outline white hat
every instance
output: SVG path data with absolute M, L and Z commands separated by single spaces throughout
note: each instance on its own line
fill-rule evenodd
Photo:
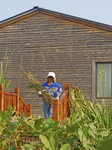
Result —
M 51 76 L 55 79 L 53 80 L 56 80 L 55 73 L 53 72 L 48 72 L 47 79 L 50 75 Z

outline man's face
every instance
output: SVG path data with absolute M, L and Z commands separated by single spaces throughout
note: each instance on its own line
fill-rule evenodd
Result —
M 53 82 L 54 80 L 55 79 L 51 76 L 48 77 L 48 82 Z

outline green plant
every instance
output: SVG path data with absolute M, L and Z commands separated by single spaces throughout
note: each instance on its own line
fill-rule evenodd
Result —
M 42 92 L 41 97 L 43 97 L 44 101 L 46 102 L 48 106 L 52 105 L 53 99 L 53 97 L 43 88 L 41 83 L 35 78 L 34 78 L 32 74 L 30 73 L 25 72 L 21 66 L 20 68 L 21 70 L 26 76 L 29 80 L 29 82 L 28 87 L 33 89 L 37 91 L 37 92 L 41 91 Z
M 7 113 L 2 111 L 0 113 L 0 144 L 1 150 L 17 149 L 19 145 L 23 150 L 29 149 L 32 150 L 40 149 L 41 150 L 43 149 L 48 150 L 75 150 L 73 149 L 81 150 L 85 149 L 86 150 L 99 150 L 104 147 L 105 147 L 104 143 L 108 142 L 108 147 L 111 147 L 112 143 L 111 141 L 112 137 L 111 135 L 112 133 L 112 112 L 111 107 L 107 105 L 106 111 L 104 108 L 105 104 L 105 101 L 102 101 L 102 106 L 97 102 L 94 104 L 93 102 L 85 100 L 84 95 L 80 88 L 77 92 L 71 89 L 71 96 L 70 96 L 72 112 L 70 118 L 65 119 L 67 120 L 62 125 L 59 121 L 54 121 L 50 118 L 49 117 L 46 123 L 44 119 L 45 118 L 39 117 L 35 120 L 32 115 L 26 120 L 24 119 L 24 115 L 19 118 L 15 116 L 13 116 L 14 112 L 14 111 L 10 106 Z M 11 119 L 15 118 L 19 121 L 15 122 L 12 122 Z M 26 141 L 24 140 L 28 138 L 32 140 Z
M 99 75 L 100 73 L 101 79 L 103 90 L 103 99 L 105 95 L 104 93 L 105 93 L 104 89 L 105 83 L 105 73 L 102 65 L 101 64 Z
M 11 81 L 4 78 L 5 73 L 8 66 L 9 61 L 9 57 L 7 55 L 8 48 L 6 48 L 5 56 L 3 62 L 4 62 L 2 68 L 0 76 L 0 84 L 4 84 L 4 89 L 12 87 L 11 86 Z M 13 52 L 9 55 L 11 56 L 12 55 L 14 51 L 11 51 Z
M 84 121 L 84 124 L 81 125 L 79 129 L 79 137 L 81 142 L 83 146 L 84 147 L 90 149 L 96 148 L 96 149 L 100 147 L 103 144 L 99 144 L 101 143 L 103 139 L 107 138 L 111 133 L 112 123 L 112 114 L 111 103 L 110 105 L 106 103 L 105 105 L 105 100 L 102 101 L 102 104 L 100 104 L 96 101 L 95 103 L 91 101 L 87 101 L 84 97 L 83 93 L 79 87 L 78 90 L 74 91 L 75 90 L 71 90 L 71 97 L 70 97 L 72 113 L 70 119 L 69 118 L 70 125 L 73 121 L 74 123 L 77 122 L 75 121 L 80 119 Z M 105 106 L 106 104 L 106 108 Z

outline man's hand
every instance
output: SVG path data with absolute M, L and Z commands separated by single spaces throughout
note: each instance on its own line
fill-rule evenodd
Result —
M 55 92 L 54 95 L 55 98 L 59 95 Z
M 40 97 L 42 94 L 42 92 L 46 92 L 48 91 L 44 89 L 44 90 L 39 91 L 38 94 Z
M 40 97 L 42 95 L 42 91 L 39 91 L 38 94 Z

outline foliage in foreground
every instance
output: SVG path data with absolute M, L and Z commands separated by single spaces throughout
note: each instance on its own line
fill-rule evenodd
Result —
M 111 137 L 112 131 L 111 132 L 112 124 L 112 112 L 111 103 L 105 103 L 105 102 L 103 99 L 101 106 L 97 101 L 95 102 L 91 101 L 87 101 L 84 97 L 82 90 L 78 87 L 77 86 L 75 90 L 71 90 L 71 112 L 72 112 L 71 116 L 72 120 L 71 122 L 80 118 L 81 120 L 84 119 L 85 119 L 85 123 L 81 127 L 82 138 L 80 138 L 81 143 L 84 144 L 84 140 L 85 141 L 87 145 L 83 147 L 85 147 L 85 149 L 99 149 L 107 150 L 107 146 L 105 144 L 107 141 L 108 145 L 108 150 L 110 150 L 112 146 L 112 141 L 111 143 L 112 135 Z M 90 146 L 91 146 L 91 148 L 87 147 Z M 92 128 L 92 133 L 91 131 Z M 75 98 L 75 102 L 74 100 Z
M 17 149 L 19 145 L 23 150 L 27 149 L 32 150 L 40 149 L 49 150 L 84 150 L 110 150 L 112 146 L 112 136 L 111 132 L 112 124 L 112 112 L 111 107 L 110 105 L 104 109 L 105 103 L 106 102 L 102 101 L 102 106 L 97 102 L 94 104 L 93 102 L 87 101 L 85 99 L 83 93 L 81 89 L 77 89 L 79 90 L 71 90 L 71 99 L 70 97 L 71 105 L 71 117 L 66 119 L 66 123 L 62 124 L 57 121 L 55 123 L 50 117 L 47 121 L 47 123 L 45 123 L 44 118 L 39 117 L 38 119 L 34 119 L 32 115 L 26 120 L 24 119 L 24 115 L 19 118 L 17 118 L 13 115 L 14 113 L 11 107 L 9 108 L 9 112 L 5 112 L 1 111 L 0 114 L 0 146 L 1 150 L 10 150 Z M 16 122 L 11 122 L 14 118 L 18 119 L 18 121 Z M 32 140 L 26 142 L 25 139 L 26 139 L 29 138 Z
M 11 120 L 10 115 L 14 113 L 9 113 L 1 111 L 0 114 L 1 115 L 0 120 L 0 135 L 1 139 L 0 140 L 0 144 L 1 150 L 16 149 L 21 143 L 21 147 L 23 150 L 27 148 L 32 149 L 32 150 L 40 148 L 40 149 L 44 148 L 45 149 L 54 150 L 58 149 L 63 150 L 70 149 L 70 145 L 67 141 L 67 136 L 68 132 L 66 130 L 64 126 L 59 127 L 59 121 L 55 122 L 51 119 L 49 118 L 47 121 L 47 123 L 45 123 L 44 118 L 39 117 L 39 118 L 35 120 L 31 115 L 28 119 L 29 120 L 24 120 L 24 116 L 23 116 L 20 118 L 18 118 L 18 122 L 11 122 Z M 22 138 L 25 137 L 29 138 L 28 137 L 33 141 L 31 141 L 27 143 L 25 142 L 25 138 L 23 141 Z M 72 134 L 71 130 L 69 133 Z

